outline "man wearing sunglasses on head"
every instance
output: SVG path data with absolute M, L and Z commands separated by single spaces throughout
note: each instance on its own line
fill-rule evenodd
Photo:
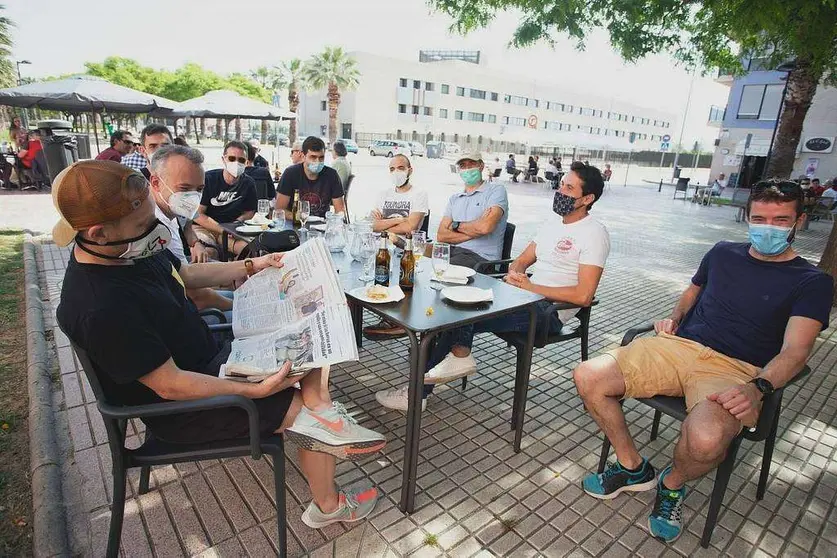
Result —
M 615 449 L 617 462 L 601 474 L 589 473 L 582 483 L 586 493 L 600 499 L 611 499 L 626 491 L 657 490 L 656 500 L 647 524 L 652 535 L 669 543 L 681 535 L 685 484 L 710 472 L 724 460 L 729 446 L 742 429 L 757 424 L 763 398 L 784 386 L 803 369 L 819 332 L 828 326 L 834 288 L 832 278 L 797 254 L 792 246 L 798 226 L 804 221 L 802 188 L 794 182 L 773 180 L 756 184 L 746 205 L 749 227 L 748 243 L 720 242 L 708 251 L 671 315 L 655 323 L 656 337 L 642 338 L 583 363 L 574 371 L 574 380 L 584 404 Z M 641 456 L 630 436 L 620 402 L 621 398 L 648 398 L 658 395 L 685 397 L 688 414 L 681 427 L 681 436 L 674 450 L 673 462 L 658 475 L 646 457 Z
M 217 259 L 223 231 L 219 224 L 250 219 L 254 216 L 258 203 L 255 181 L 244 173 L 247 160 L 247 147 L 243 142 L 232 140 L 225 145 L 222 157 L 223 168 L 206 171 L 204 179 L 204 187 L 198 213 L 194 220 L 194 230 L 199 240 L 207 249 L 213 259 Z M 248 243 L 230 238 L 227 249 L 237 255 Z

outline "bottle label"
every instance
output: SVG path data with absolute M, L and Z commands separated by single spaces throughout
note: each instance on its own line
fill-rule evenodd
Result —
M 409 272 L 405 274 L 403 267 L 400 272 L 400 280 L 399 282 L 400 286 L 405 287 L 412 288 L 414 281 L 414 268 L 411 268 Z
M 380 266 L 376 265 L 375 270 L 374 282 L 376 285 L 389 286 L 389 269 L 384 266 Z

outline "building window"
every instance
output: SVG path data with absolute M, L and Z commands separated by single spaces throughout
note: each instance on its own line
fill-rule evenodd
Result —
M 492 92 L 491 95 L 490 100 L 493 101 L 498 101 L 498 93 L 494 92 Z
M 529 99 L 525 97 L 517 96 L 511 96 L 511 103 L 516 105 L 523 106 L 528 106 L 529 102 Z
M 406 109 L 406 105 L 404 104 L 399 104 L 398 107 L 398 112 L 401 114 L 406 114 L 407 110 Z
M 463 111 L 460 110 L 456 110 L 455 113 L 455 119 L 458 120 L 463 120 Z
M 574 111 L 574 107 L 573 105 L 565 104 L 564 107 L 563 111 L 567 113 L 571 113 Z
M 485 117 L 484 113 L 479 113 L 469 112 L 468 115 L 468 119 L 469 121 L 478 122 L 483 122 L 485 121 Z
M 430 107 L 424 107 L 423 110 L 423 114 L 426 116 L 432 116 L 432 108 Z
M 418 80 L 413 80 L 413 89 L 421 89 L 421 82 Z
M 492 114 L 489 114 L 488 117 L 488 123 L 495 124 L 496 124 L 497 119 L 496 115 Z
M 321 111 L 326 111 L 327 109 L 327 101 L 321 101 L 320 103 Z
M 399 86 L 402 87 L 407 87 L 408 81 L 406 78 L 400 78 L 399 82 Z
M 514 126 L 526 126 L 526 119 L 521 117 L 512 117 L 504 116 L 501 123 Z
M 434 83 L 430 82 L 426 82 L 425 85 L 425 90 L 428 91 L 434 91 Z
M 448 118 L 448 110 L 446 109 L 439 109 L 439 118 L 446 119 Z
M 511 99 L 512 99 L 511 95 L 504 95 L 504 102 L 507 103 L 511 103 Z
M 469 94 L 471 98 L 486 100 L 487 93 L 485 90 L 471 89 Z
M 531 99 L 530 102 L 530 106 L 532 106 L 534 108 L 539 108 L 539 100 L 535 99 Z
M 416 105 L 412 105 L 412 114 L 417 115 L 419 114 L 419 106 Z
M 582 115 L 585 116 L 595 116 L 595 110 L 591 108 L 581 108 L 580 110 Z
M 457 87 L 456 90 L 456 95 L 464 97 L 465 93 L 464 87 Z
M 441 87 L 441 93 L 444 94 L 449 94 L 449 85 L 447 84 L 442 84 Z

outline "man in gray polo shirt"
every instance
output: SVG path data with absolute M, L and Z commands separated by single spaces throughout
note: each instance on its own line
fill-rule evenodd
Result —
M 490 260 L 499 260 L 502 256 L 502 248 L 508 213 L 508 202 L 506 188 L 498 182 L 487 182 L 483 180 L 484 163 L 479 152 L 464 154 L 456 163 L 465 186 L 463 191 L 453 195 L 449 200 L 437 233 L 437 241 L 451 244 L 451 263 L 473 268 L 477 263 Z

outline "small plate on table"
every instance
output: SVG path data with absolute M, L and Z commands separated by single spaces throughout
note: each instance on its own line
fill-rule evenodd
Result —
M 358 287 L 348 292 L 348 294 L 362 301 L 374 304 L 384 304 L 396 302 L 403 300 L 406 296 L 399 286 L 393 286 L 387 287 L 388 295 L 386 298 L 370 298 L 367 293 L 367 292 L 371 287 L 362 286 L 364 287 Z
M 269 227 L 274 227 L 275 223 L 271 220 L 259 220 L 254 218 L 243 221 L 245 225 L 258 226 L 266 225 Z
M 457 304 L 467 305 L 484 304 L 493 302 L 493 290 L 466 286 L 454 286 L 452 287 L 446 287 L 441 290 L 441 294 L 443 298 Z
M 257 235 L 270 229 L 268 225 L 254 225 L 246 224 L 238 226 L 235 230 L 240 234 L 247 235 Z

